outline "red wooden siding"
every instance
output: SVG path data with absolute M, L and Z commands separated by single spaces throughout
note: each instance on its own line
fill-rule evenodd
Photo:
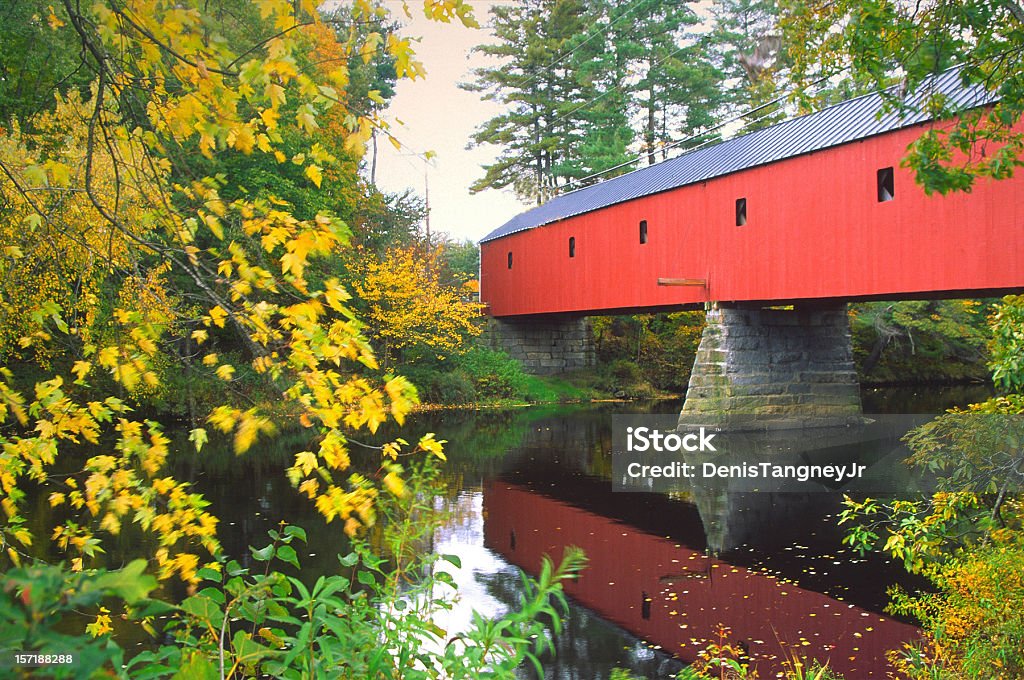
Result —
M 707 301 L 786 301 L 829 298 L 842 299 L 980 295 L 1024 288 L 1024 172 L 1007 181 L 980 180 L 972 193 L 928 197 L 914 182 L 910 171 L 899 166 L 908 144 L 920 135 L 921 125 L 622 203 L 481 244 L 481 297 L 494 317 L 563 312 L 594 313 L 697 304 Z M 877 171 L 891 165 L 895 170 L 895 199 L 878 202 Z M 709 286 L 657 286 L 657 278 L 707 279 Z M 746 225 L 736 226 L 739 198 L 746 198 Z M 642 219 L 648 223 L 648 243 L 640 244 L 639 225 Z M 569 238 L 575 237 L 575 257 L 569 258 Z M 508 252 L 513 253 L 513 268 L 507 268 Z

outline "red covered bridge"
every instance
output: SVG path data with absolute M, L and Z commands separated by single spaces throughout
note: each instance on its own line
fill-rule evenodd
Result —
M 930 126 L 943 125 L 922 115 L 883 114 L 880 95 L 864 96 L 555 198 L 550 202 L 519 215 L 481 240 L 481 297 L 493 317 L 558 313 L 603 314 L 674 308 L 712 301 L 789 303 L 798 300 L 988 296 L 1024 287 L 1024 175 L 1001 181 L 979 181 L 972 193 L 927 196 L 900 164 L 908 145 Z M 957 71 L 948 71 L 933 84 L 966 109 L 991 103 L 983 89 L 962 87 Z
M 1002 181 L 979 180 L 971 193 L 927 196 L 901 164 L 910 143 L 929 127 L 949 125 L 922 114 L 885 112 L 882 96 L 876 92 L 557 197 L 512 219 L 481 240 L 481 297 L 492 317 L 491 342 L 521 360 L 530 372 L 551 373 L 593 363 L 593 350 L 583 317 L 593 314 L 633 313 L 709 306 L 708 321 L 689 386 L 684 415 L 732 412 L 761 416 L 821 416 L 845 418 L 861 411 L 844 304 L 849 300 L 995 296 L 1024 288 L 1024 174 Z M 981 86 L 964 86 L 956 69 L 927 82 L 964 111 L 985 106 L 995 101 Z

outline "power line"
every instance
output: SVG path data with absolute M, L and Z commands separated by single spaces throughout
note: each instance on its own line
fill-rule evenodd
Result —
M 596 102 L 615 91 L 619 91 L 625 85 L 621 84 L 611 88 L 571 110 L 552 120 L 548 125 L 552 126 Z M 692 45 L 682 45 L 672 52 L 666 55 L 655 64 L 650 67 L 651 71 L 672 57 Z
M 666 151 L 710 134 L 728 125 L 781 102 L 788 98 L 791 93 L 786 93 L 774 99 L 719 123 L 704 131 L 690 135 L 663 147 L 662 151 Z M 649 154 L 645 152 L 638 157 L 584 177 L 573 180 L 565 185 L 566 187 L 600 177 L 608 173 L 634 164 L 640 161 Z M 763 115 L 745 122 L 737 131 L 742 131 L 759 121 L 769 117 L 772 113 L 767 113 Z M 687 152 L 695 151 L 718 140 L 707 140 L 692 149 L 687 149 Z M 830 78 L 834 75 L 824 76 L 810 84 L 812 88 Z
M 605 30 L 609 30 L 613 27 L 634 9 L 640 6 L 645 0 L 632 0 L 630 8 L 626 10 L 616 19 L 609 23 L 607 27 L 599 27 L 598 30 L 591 34 L 575 47 L 545 66 L 540 68 L 531 76 L 520 81 L 511 86 L 514 89 L 520 89 L 526 85 L 531 83 L 538 79 L 542 73 L 546 72 L 566 59 L 594 38 L 600 35 L 603 35 Z

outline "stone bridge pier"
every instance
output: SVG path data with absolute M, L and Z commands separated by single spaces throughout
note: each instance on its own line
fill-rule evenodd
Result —
M 524 319 L 498 318 L 489 319 L 482 338 L 486 346 L 504 351 L 520 362 L 527 373 L 538 375 L 554 374 L 594 365 L 596 361 L 594 341 L 590 325 L 585 317 L 560 315 Z
M 699 346 L 680 418 L 680 425 L 696 423 L 735 426 L 748 424 L 755 429 L 763 427 L 805 427 L 842 425 L 861 420 L 860 390 L 853 361 L 851 340 L 845 304 L 819 305 L 790 308 L 767 308 L 716 303 L 707 313 L 707 323 Z

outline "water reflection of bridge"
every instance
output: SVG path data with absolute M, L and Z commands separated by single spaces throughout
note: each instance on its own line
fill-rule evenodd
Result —
M 832 523 L 821 519 L 821 506 L 807 509 L 784 526 L 760 528 L 761 540 L 714 558 L 707 553 L 703 525 L 696 506 L 652 494 L 611 494 L 607 482 L 585 477 L 561 475 L 541 463 L 533 471 L 489 482 L 484 489 L 485 545 L 528 572 L 536 573 L 543 555 L 560 556 L 563 546 L 578 545 L 586 551 L 591 564 L 580 580 L 568 586 L 568 594 L 606 618 L 686 661 L 692 661 L 720 623 L 733 629 L 733 639 L 745 645 L 763 675 L 779 670 L 780 642 L 795 647 L 801 655 L 829 661 L 830 667 L 852 678 L 885 678 L 885 652 L 916 636 L 916 628 L 880 613 L 886 599 L 884 588 L 899 576 L 899 568 L 882 563 L 873 566 L 840 552 L 838 541 L 822 536 L 821 528 Z M 835 501 L 826 494 L 816 494 L 803 501 L 813 505 Z M 816 541 L 835 546 L 831 552 L 814 545 Z M 799 498 L 789 495 L 794 507 Z

